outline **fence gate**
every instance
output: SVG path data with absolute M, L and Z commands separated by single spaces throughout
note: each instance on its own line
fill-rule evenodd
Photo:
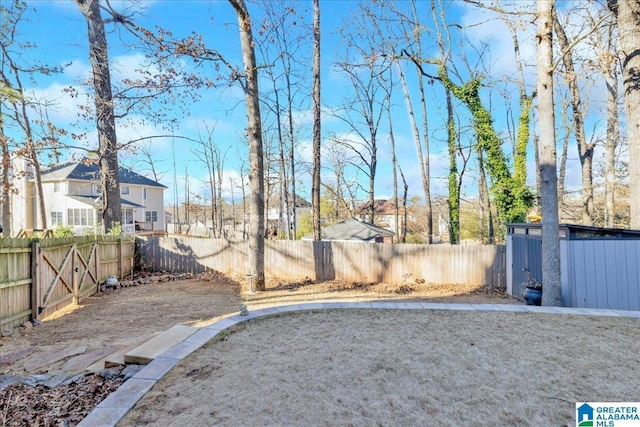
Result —
M 35 264 L 32 269 L 36 280 L 32 289 L 34 293 L 32 297 L 32 307 L 37 307 L 34 314 L 34 318 L 45 317 L 70 304 L 76 304 L 86 297 L 96 292 L 98 285 L 98 277 L 97 242 L 91 242 L 84 244 L 73 244 L 69 249 L 69 246 L 47 247 L 36 246 Z

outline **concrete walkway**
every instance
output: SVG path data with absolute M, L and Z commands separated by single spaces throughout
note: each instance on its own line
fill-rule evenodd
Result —
M 527 312 L 538 313 L 640 318 L 640 311 L 630 311 L 580 308 L 546 307 L 500 304 L 458 304 L 415 302 L 375 302 L 319 302 L 276 306 L 252 311 L 243 316 L 239 314 L 225 318 L 199 330 L 161 354 L 111 394 L 92 411 L 78 426 L 83 427 L 114 427 L 138 401 L 168 372 L 180 361 L 199 348 L 224 330 L 242 322 L 257 318 L 270 316 L 282 313 L 313 310 L 348 309 L 376 309 L 443 310 L 494 311 Z

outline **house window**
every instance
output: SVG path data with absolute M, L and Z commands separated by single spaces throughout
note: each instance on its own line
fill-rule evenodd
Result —
M 147 189 L 145 188 L 143 188 L 143 200 L 146 200 L 147 198 Z
M 123 223 L 126 224 L 132 224 L 134 223 L 133 216 L 133 210 L 131 209 L 124 209 L 123 212 Z
M 58 192 L 60 192 L 60 182 L 54 182 L 53 185 L 53 191 L 57 193 Z
M 157 222 L 158 220 L 158 215 L 157 211 L 146 211 L 145 215 L 147 216 L 145 218 L 146 222 Z
M 94 209 L 68 208 L 68 225 L 73 226 L 94 226 Z
M 128 186 L 122 186 L 121 189 L 121 195 L 129 195 L 130 193 L 130 187 Z
M 51 214 L 51 225 L 54 226 L 59 225 L 57 224 L 63 225 L 63 212 L 58 212 L 52 211 Z

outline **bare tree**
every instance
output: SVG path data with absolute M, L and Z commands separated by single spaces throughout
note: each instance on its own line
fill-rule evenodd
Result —
M 335 217 L 332 219 L 336 221 L 353 217 L 356 197 L 354 190 L 358 184 L 347 177 L 347 166 L 352 163 L 354 154 L 348 150 L 334 138 L 328 138 L 323 146 L 326 168 L 332 170 L 334 177 L 334 181 L 328 179 L 322 185 L 327 195 L 326 197 L 330 197 L 334 200 L 335 210 Z
M 265 289 L 264 264 L 264 240 L 265 236 L 264 215 L 264 182 L 262 137 L 258 81 L 258 77 L 250 16 L 243 0 L 229 0 L 238 17 L 244 65 L 244 81 L 243 88 L 245 93 L 248 124 L 247 133 L 249 138 L 250 156 L 249 184 L 251 189 L 250 200 L 250 222 L 248 267 L 249 273 L 255 275 L 256 290 L 260 291 Z
M 619 78 L 620 73 L 617 53 L 614 46 L 615 40 L 613 24 L 604 28 L 605 33 L 605 37 L 600 50 L 601 54 L 597 56 L 597 60 L 606 83 L 607 93 L 607 126 L 605 146 L 605 209 L 604 221 L 605 227 L 615 227 L 615 172 L 616 150 L 619 144 L 620 136 L 618 113 L 618 106 L 619 96 L 618 92 Z
M 4 235 L 11 235 L 11 194 L 16 190 L 9 178 L 12 171 L 11 165 L 10 138 L 4 130 L 8 119 L 19 128 L 24 138 L 23 142 L 14 144 L 14 155 L 26 159 L 28 164 L 33 170 L 39 217 L 35 228 L 48 228 L 42 187 L 40 154 L 46 150 L 57 150 L 59 142 L 54 135 L 46 136 L 41 131 L 39 136 L 33 124 L 32 116 L 47 106 L 29 96 L 22 82 L 24 75 L 31 79 L 35 74 L 49 75 L 60 71 L 60 68 L 37 64 L 30 66 L 18 63 L 19 56 L 33 45 L 29 43 L 22 44 L 16 38 L 19 31 L 19 25 L 25 18 L 26 4 L 22 2 L 14 2 L 8 8 L 0 4 L 0 14 L 3 18 L 0 23 L 0 105 L 4 104 L 6 108 L 0 121 L 2 145 L 3 177 L 3 220 L 5 224 Z M 56 129 L 44 114 L 40 114 L 40 119 L 35 121 L 43 123 L 45 129 Z M 15 179 L 24 178 L 17 171 L 13 171 Z
M 309 28 L 300 18 L 301 14 L 296 11 L 298 4 L 289 0 L 263 0 L 257 3 L 265 10 L 260 31 L 258 47 L 263 62 L 267 64 L 264 68 L 265 79 L 272 86 L 270 94 L 263 90 L 261 97 L 262 105 L 267 108 L 262 113 L 271 113 L 274 117 L 277 135 L 278 151 L 277 166 L 280 219 L 279 223 L 280 231 L 290 239 L 294 239 L 296 234 L 295 226 L 296 208 L 296 155 L 298 124 L 295 120 L 295 112 L 306 107 L 302 104 L 308 102 L 308 92 L 304 83 L 310 74 L 311 67 L 306 54 L 309 40 Z
M 94 98 L 95 102 L 95 113 L 99 142 L 99 160 L 102 184 L 102 195 L 103 203 L 102 212 L 103 226 L 105 231 L 112 229 L 114 223 L 122 221 L 122 217 L 119 179 L 118 150 L 116 135 L 114 110 L 108 54 L 108 48 L 99 0 L 76 0 L 78 6 L 87 22 L 89 46 L 89 55 L 93 73 Z
M 340 142 L 355 153 L 358 160 L 352 165 L 367 177 L 368 211 L 368 221 L 375 224 L 375 182 L 378 163 L 378 135 L 380 124 L 384 114 L 384 92 L 380 89 L 384 81 L 381 77 L 390 65 L 388 56 L 378 52 L 380 44 L 379 33 L 374 34 L 366 32 L 370 24 L 370 15 L 364 14 L 361 21 L 359 16 L 348 24 L 350 30 L 343 29 L 341 33 L 346 43 L 345 59 L 337 63 L 337 67 L 349 80 L 352 91 L 345 99 L 344 104 L 335 110 L 332 114 L 346 124 L 350 130 L 350 134 L 346 134 L 339 138 Z
M 540 130 L 540 170 L 542 189 L 541 199 L 542 205 L 542 280 L 544 284 L 542 299 L 543 305 L 562 306 L 562 299 L 560 283 L 560 255 L 556 165 L 555 120 L 553 94 L 553 55 L 552 51 L 553 17 L 553 0 L 538 0 L 538 15 L 537 54 L 538 68 L 537 87 Z
M 608 0 L 608 6 L 616 16 L 622 57 L 622 76 L 624 92 L 624 104 L 627 121 L 627 134 L 629 157 L 629 189 L 631 228 L 640 230 L 640 86 L 640 2 L 634 1 L 628 1 Z
M 403 87 L 407 104 L 409 119 L 411 124 L 415 147 L 421 175 L 422 186 L 425 202 L 425 226 L 428 244 L 433 242 L 433 220 L 431 194 L 430 159 L 429 123 L 427 114 L 426 91 L 427 86 L 425 82 L 431 80 L 426 78 L 420 66 L 416 63 L 417 67 L 418 92 L 420 97 L 421 126 L 422 136 L 418 127 L 418 121 L 413 111 L 412 101 L 406 95 L 408 91 L 407 84 L 403 83 Z M 391 21 L 397 21 L 401 29 L 404 42 L 410 45 L 412 50 L 411 56 L 415 58 L 423 58 L 422 38 L 424 34 L 424 25 L 420 20 L 415 0 L 410 1 L 411 10 L 407 13 L 403 13 L 398 6 L 403 3 L 394 3 L 388 4 L 396 18 Z M 401 82 L 407 82 L 398 63 Z M 394 36 L 388 39 L 396 39 Z
M 224 166 L 224 161 L 225 155 L 215 142 L 213 136 L 214 128 L 210 127 L 205 124 L 205 129 L 206 135 L 200 135 L 200 142 L 198 147 L 192 150 L 197 157 L 205 166 L 207 173 L 207 177 L 206 182 L 210 195 L 211 216 L 210 217 L 212 230 L 214 237 L 222 237 L 223 216 L 222 183 L 222 170 Z
M 11 198 L 13 186 L 9 179 L 9 176 L 11 172 L 11 156 L 8 142 L 8 138 L 5 134 L 4 129 L 4 123 L 2 107 L 2 103 L 0 101 L 0 138 L 1 160 L 1 180 L 0 184 L 1 188 L 1 192 L 0 201 L 2 205 L 2 234 L 3 236 L 7 237 L 11 236 L 11 217 L 12 213 L 11 204 Z
M 557 13 L 554 7 L 553 24 L 558 41 L 563 54 L 564 70 L 564 78 L 569 88 L 573 117 L 573 126 L 581 164 L 582 168 L 582 203 L 583 207 L 582 218 L 582 223 L 589 226 L 593 225 L 594 216 L 593 215 L 593 160 L 594 144 L 588 143 L 585 133 L 584 122 L 584 111 L 581 92 L 578 86 L 578 81 L 573 58 L 571 43 L 565 32 L 564 28 L 558 18 Z

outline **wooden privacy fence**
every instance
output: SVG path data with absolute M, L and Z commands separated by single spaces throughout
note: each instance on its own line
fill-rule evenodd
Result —
M 129 274 L 133 271 L 134 239 L 124 236 L 88 236 L 84 237 L 38 239 L 0 239 L 0 330 L 10 329 L 30 319 L 43 318 L 70 304 L 77 303 L 98 291 L 98 285 L 112 275 L 119 277 Z
M 343 242 L 280 241 L 267 240 L 265 244 L 265 275 L 272 277 L 296 280 L 307 278 L 318 280 L 340 280 L 371 283 L 376 282 L 395 282 L 419 280 L 436 284 L 467 284 L 506 287 L 505 246 L 378 244 Z M 208 270 L 216 270 L 226 274 L 249 274 L 246 267 L 248 243 L 244 241 L 176 236 L 140 237 L 141 264 L 154 271 L 164 270 L 174 272 L 200 272 Z

